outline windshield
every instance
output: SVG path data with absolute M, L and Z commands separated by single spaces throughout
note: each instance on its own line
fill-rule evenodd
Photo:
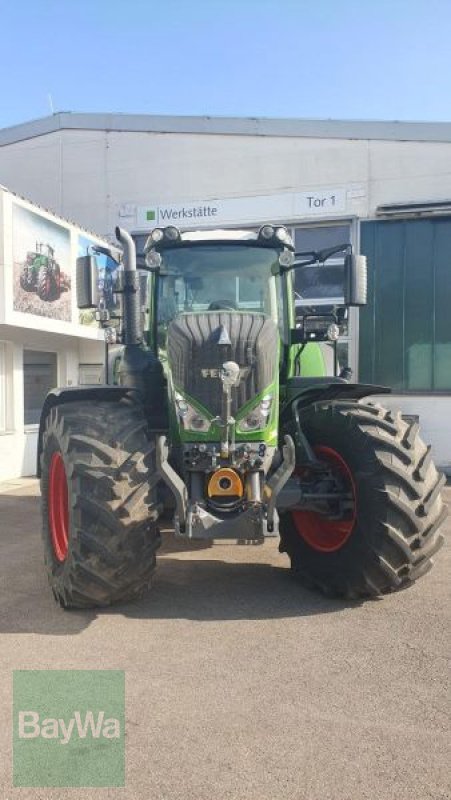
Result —
M 271 266 L 278 262 L 279 253 L 276 249 L 230 244 L 218 244 L 206 245 L 202 244 L 163 250 L 159 286 L 158 320 L 167 323 L 180 313 L 228 310 L 248 311 L 267 314 L 276 321 L 277 309 L 275 286 L 275 279 L 271 274 Z

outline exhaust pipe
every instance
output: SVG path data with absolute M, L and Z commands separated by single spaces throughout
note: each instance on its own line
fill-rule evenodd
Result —
M 123 349 L 117 369 L 118 384 L 139 392 L 144 409 L 149 416 L 154 427 L 167 429 L 165 385 L 162 366 L 155 354 L 144 344 L 143 325 L 141 314 L 139 275 L 137 270 L 136 247 L 131 235 L 117 226 L 115 231 L 118 241 L 123 245 L 124 257 L 124 268 L 122 276 L 123 307 Z
M 139 275 L 137 271 L 136 250 L 135 244 L 130 234 L 120 227 L 116 227 L 115 231 L 116 237 L 123 246 L 124 260 L 123 285 L 122 289 L 123 293 L 123 343 L 126 345 L 140 345 L 143 339 L 143 335 L 140 308 L 140 296 Z
M 124 271 L 136 271 L 137 267 L 136 258 L 136 249 L 134 241 L 130 234 L 125 230 L 117 226 L 115 229 L 115 234 L 118 241 L 123 245 L 124 251 Z

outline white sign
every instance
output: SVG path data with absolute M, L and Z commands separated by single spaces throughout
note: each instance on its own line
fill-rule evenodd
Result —
M 343 188 L 298 193 L 296 196 L 296 216 L 317 215 L 323 214 L 328 215 L 336 213 L 342 213 L 346 211 L 346 193 Z
M 150 205 L 137 208 L 137 224 L 139 229 L 149 229 L 172 224 L 182 229 L 191 228 L 217 227 L 219 225 L 239 225 L 260 224 L 267 222 L 290 222 L 296 219 L 315 216 L 329 217 L 334 215 L 346 213 L 347 207 L 346 199 L 347 195 L 345 187 L 334 187 L 325 189 L 272 195 L 260 195 L 247 197 L 194 201 L 161 205 Z

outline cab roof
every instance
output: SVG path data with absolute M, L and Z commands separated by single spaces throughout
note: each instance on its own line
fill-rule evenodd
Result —
M 226 229 L 181 231 L 174 226 L 168 226 L 164 228 L 155 228 L 149 236 L 145 246 L 145 253 L 154 248 L 158 251 L 179 246 L 192 244 L 201 245 L 212 243 L 219 244 L 232 244 L 255 245 L 259 247 L 270 247 L 281 250 L 285 248 L 294 251 L 294 245 L 291 236 L 285 226 L 279 225 L 265 224 L 258 230 Z
M 207 230 L 187 231 L 181 232 L 181 240 L 184 241 L 246 241 L 256 241 L 258 237 L 258 232 L 246 230 L 235 230 L 218 229 L 214 230 Z

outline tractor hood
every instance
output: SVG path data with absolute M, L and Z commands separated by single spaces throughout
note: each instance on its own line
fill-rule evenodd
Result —
M 235 373 L 231 396 L 230 412 L 237 423 L 236 433 L 239 439 L 262 432 L 271 424 L 272 416 L 271 409 L 276 407 L 276 395 L 278 391 L 279 336 L 275 323 L 263 314 L 246 312 L 212 311 L 201 313 L 188 313 L 180 315 L 171 322 L 168 331 L 168 363 L 175 394 L 175 402 L 182 431 L 188 434 L 200 432 L 208 435 L 215 426 L 202 424 L 201 420 L 218 421 L 224 416 L 224 370 L 226 364 Z M 186 401 L 199 411 L 198 418 L 185 409 Z M 259 414 L 259 405 L 263 403 L 263 414 Z M 177 397 L 184 399 L 177 403 Z

